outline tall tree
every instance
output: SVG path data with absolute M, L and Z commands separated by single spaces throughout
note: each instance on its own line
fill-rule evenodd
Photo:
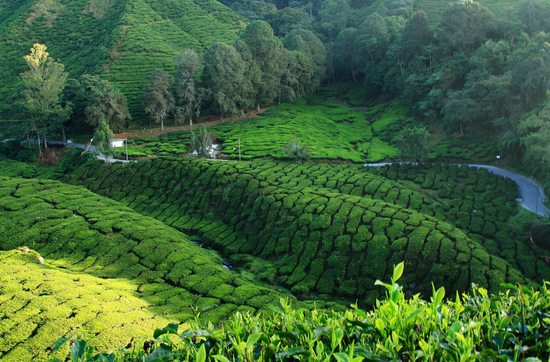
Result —
M 355 43 L 357 35 L 357 28 L 346 28 L 339 33 L 335 40 L 333 49 L 332 49 L 335 53 L 337 63 L 336 64 L 338 68 L 347 70 L 344 72 L 350 75 L 354 82 L 357 82 L 356 75 L 356 71 L 357 67 L 355 64 L 357 60 L 355 48 Z
M 111 142 L 114 137 L 113 133 L 109 126 L 105 120 L 100 120 L 96 129 L 94 133 L 94 143 L 98 148 L 105 156 L 108 163 L 109 157 L 112 156 L 112 146 Z
M 257 67 L 260 71 L 261 77 L 252 79 L 253 94 L 257 109 L 259 112 L 261 103 L 267 103 L 272 101 L 277 95 L 280 88 L 280 80 L 285 68 L 283 46 L 280 40 L 274 36 L 272 28 L 267 22 L 258 20 L 250 23 L 246 28 L 244 33 L 240 38 L 248 47 L 252 56 L 252 62 L 256 63 Z
M 149 79 L 149 82 L 140 94 L 140 98 L 145 105 L 146 105 L 145 110 L 150 116 L 153 121 L 161 124 L 161 131 L 164 131 L 164 121 L 167 115 L 174 107 L 174 98 L 171 91 L 171 87 L 173 82 L 173 77 L 161 69 L 155 69 L 152 73 Z
M 315 65 L 315 71 L 316 87 L 326 78 L 326 67 L 327 51 L 323 42 L 311 31 L 302 29 L 298 29 L 290 32 L 285 38 L 283 43 L 285 47 L 290 50 L 297 50 L 309 56 Z
M 352 11 L 348 0 L 325 0 L 322 4 L 321 9 L 319 13 L 320 17 L 320 25 L 325 35 L 329 38 L 334 39 L 344 29 L 354 24 L 351 23 Z
M 101 121 L 105 121 L 114 132 L 121 132 L 124 128 L 126 121 L 131 119 L 127 106 L 127 102 L 125 96 L 121 93 L 119 89 L 113 86 L 106 80 L 102 79 L 98 76 L 84 74 L 79 79 L 78 83 L 73 87 L 74 97 L 84 108 L 83 112 L 87 123 L 93 127 L 98 127 Z
M 416 56 L 420 56 L 424 54 L 426 45 L 427 47 L 434 39 L 434 32 L 430 29 L 427 14 L 422 10 L 418 11 L 415 11 L 411 17 L 408 20 L 402 34 L 403 48 L 405 61 L 409 61 Z
M 283 37 L 295 29 L 307 28 L 309 25 L 309 21 L 306 20 L 306 14 L 296 9 L 288 7 L 278 11 L 271 13 L 265 14 L 265 20 L 269 23 L 273 30 L 275 35 L 279 37 Z
M 432 137 L 426 128 L 421 126 L 419 127 L 415 126 L 413 127 L 407 127 L 398 135 L 396 144 L 400 152 L 400 156 L 404 162 L 423 162 L 427 160 L 433 146 L 433 142 Z
M 213 44 L 204 55 L 204 60 L 203 81 L 206 87 L 210 90 L 219 109 L 221 114 L 221 119 L 223 122 L 223 116 L 227 115 L 232 117 L 242 112 L 242 108 L 249 105 L 248 101 L 251 90 L 251 84 L 245 75 L 246 65 L 241 56 L 234 47 L 223 43 L 219 42 Z
M 456 52 L 469 52 L 475 49 L 487 40 L 489 32 L 494 24 L 495 20 L 494 16 L 487 8 L 472 0 L 462 0 L 448 5 L 442 15 L 440 25 L 440 37 L 448 53 L 452 54 Z
M 67 74 L 64 70 L 64 65 L 49 59 L 46 50 L 46 46 L 41 44 L 34 44 L 30 54 L 24 57 L 24 58 L 30 70 L 20 75 L 25 87 L 23 91 L 23 104 L 25 111 L 25 116 L 29 119 L 33 130 L 38 134 L 39 151 L 41 154 L 40 143 L 40 133 L 44 134 L 44 145 L 47 147 L 46 135 L 49 130 L 59 127 L 70 115 L 72 109 L 70 103 L 63 104 L 61 98 L 61 94 L 66 84 Z
M 310 57 L 302 52 L 298 51 L 289 51 L 285 49 L 286 59 L 287 66 L 281 78 L 281 84 L 279 96 L 279 103 L 282 101 L 291 101 L 298 97 L 308 93 L 314 90 L 316 86 L 316 81 L 314 76 L 315 66 Z
M 183 123 L 185 119 L 189 119 L 189 124 L 192 125 L 193 116 L 199 117 L 200 113 L 200 107 L 203 99 L 206 93 L 206 89 L 198 86 L 197 82 L 201 69 L 201 60 L 195 51 L 191 49 L 185 49 L 182 53 L 175 58 L 175 71 L 174 76 L 176 85 L 175 110 L 175 119 L 176 123 Z
M 194 131 L 191 131 L 190 139 L 190 143 L 193 150 L 197 152 L 197 158 L 206 158 L 211 155 L 212 145 L 212 140 L 207 131 L 206 127 L 202 126 L 199 129 L 199 134 L 197 137 Z
M 533 36 L 539 32 L 543 31 L 548 32 L 550 29 L 550 23 L 549 19 L 550 15 L 550 9 L 547 4 L 543 5 L 540 0 L 524 0 L 520 5 L 518 12 L 518 16 L 526 32 L 531 36 Z

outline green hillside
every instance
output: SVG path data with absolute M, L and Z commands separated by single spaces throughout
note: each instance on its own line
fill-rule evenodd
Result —
M 174 70 L 173 58 L 185 48 L 191 48 L 202 54 L 215 41 L 233 43 L 245 26 L 245 19 L 215 0 L 168 0 L 164 1 L 136 0 L 115 1 L 111 0 L 34 0 L 0 1 L 0 55 L 0 100 L 1 104 L 20 84 L 17 76 L 27 68 L 23 58 L 35 42 L 47 45 L 50 56 L 64 64 L 71 77 L 77 77 L 84 73 L 101 74 L 128 97 L 130 113 L 134 116 L 140 116 L 143 110 L 137 99 L 139 92 L 153 69 L 162 68 L 168 71 Z
M 300 297 L 308 299 L 318 296 L 328 300 L 335 298 L 358 300 L 361 305 L 370 305 L 379 295 L 372 283 L 390 274 L 392 265 L 402 260 L 406 261 L 407 283 L 412 286 L 410 292 L 429 292 L 431 281 L 452 289 L 467 290 L 473 282 L 497 291 L 501 282 L 526 280 L 524 276 L 540 282 L 550 277 L 550 268 L 537 256 L 538 250 L 521 236 L 515 237 L 506 222 L 515 212 L 516 185 L 486 172 L 453 166 L 407 167 L 366 168 L 361 165 L 291 164 L 285 162 L 261 161 L 237 163 L 158 159 L 127 165 L 118 164 L 106 165 L 94 162 L 66 180 L 118 201 L 144 215 L 151 216 L 185 233 L 200 236 L 201 242 L 219 250 L 235 263 L 255 269 L 256 277 L 267 283 L 280 282 Z M 5 162 L 1 168 L 14 175 L 22 172 L 21 164 Z M 405 186 L 391 179 L 411 180 Z
M 0 182 L 0 237 L 2 241 L 0 257 L 0 330 L 11 332 L 0 341 L 0 358 L 4 361 L 18 361 L 46 355 L 48 350 L 59 337 L 77 333 L 95 335 L 92 344 L 104 351 L 113 344 L 123 346 L 135 338 L 143 336 L 154 327 L 162 328 L 167 321 L 179 324 L 193 320 L 196 312 L 201 312 L 201 320 L 216 323 L 229 318 L 234 311 L 270 313 L 269 305 L 276 304 L 284 294 L 252 284 L 233 272 L 222 268 L 222 257 L 191 242 L 187 236 L 151 218 L 142 216 L 116 202 L 94 194 L 80 187 L 66 185 L 57 181 L 1 177 Z M 37 265 L 39 255 L 45 259 L 45 265 Z M 32 250 L 23 254 L 24 247 Z

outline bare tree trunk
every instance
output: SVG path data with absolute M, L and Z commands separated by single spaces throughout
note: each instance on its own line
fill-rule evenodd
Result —
M 163 118 L 162 120 L 161 118 L 161 132 L 165 132 L 164 131 Z
M 41 146 L 40 141 L 40 134 L 37 130 L 37 137 L 39 152 L 40 157 L 42 154 Z
M 356 76 L 355 78 L 355 73 L 353 67 L 353 65 L 350 57 L 350 65 L 352 76 L 353 79 L 355 83 L 357 83 Z
M 191 116 L 189 123 L 190 121 L 190 126 L 194 125 L 193 124 L 192 118 Z
M 47 141 L 46 133 L 44 130 L 44 148 L 46 149 L 48 148 Z
M 220 113 L 220 118 L 221 116 L 220 120 L 221 118 L 221 122 L 224 122 L 223 115 L 223 113 Z
M 257 110 L 259 113 L 260 109 L 260 103 L 257 103 L 256 111 Z

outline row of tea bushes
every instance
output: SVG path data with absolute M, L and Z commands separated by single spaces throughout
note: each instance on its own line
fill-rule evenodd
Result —
M 287 158 L 280 150 L 294 137 L 304 145 L 310 145 L 310 156 L 315 159 L 346 160 L 354 162 L 377 161 L 398 156 L 397 149 L 372 134 L 371 122 L 365 114 L 350 107 L 322 99 L 324 94 L 319 95 L 311 95 L 297 100 L 291 103 L 285 103 L 261 113 L 258 117 L 246 118 L 233 122 L 224 123 L 208 128 L 208 132 L 218 136 L 218 142 L 222 142 L 221 156 L 231 159 L 239 159 L 239 139 L 240 143 L 241 159 L 246 160 L 268 157 L 279 159 Z M 136 137 L 135 143 L 146 149 L 149 154 L 164 155 L 160 152 L 178 154 L 189 142 L 190 131 L 174 131 L 155 139 Z M 381 125 L 382 130 L 387 125 Z
M 178 323 L 194 319 L 195 312 L 204 309 L 201 319 L 216 323 L 225 319 L 235 311 L 248 312 L 262 311 L 269 312 L 268 306 L 278 301 L 282 294 L 247 282 L 234 273 L 223 268 L 221 257 L 192 243 L 187 236 L 151 218 L 143 216 L 114 201 L 102 197 L 80 187 L 64 184 L 57 181 L 1 177 L 0 182 L 0 228 L 1 250 L 7 251 L 27 247 L 42 255 L 47 265 L 80 275 L 86 274 L 106 280 L 125 279 L 124 289 L 140 300 L 140 309 L 147 307 L 148 314 Z M 13 303 L 0 303 L 1 329 L 6 331 L 17 322 L 21 330 L 1 344 L 0 353 L 7 354 L 20 349 L 32 352 L 32 345 L 25 340 L 34 335 L 49 335 L 40 344 L 54 343 L 52 339 L 71 332 L 73 328 L 81 328 L 83 333 L 100 333 L 111 328 L 122 328 L 126 325 L 124 315 L 118 313 L 116 292 L 107 297 L 104 308 L 113 308 L 113 321 L 103 318 L 90 320 L 88 309 L 69 309 L 53 297 L 45 299 L 45 308 L 53 308 L 54 317 L 66 321 L 54 329 L 49 320 L 37 317 L 27 324 L 18 321 L 28 316 L 23 312 L 15 314 Z M 121 334 L 120 341 L 127 343 L 131 338 L 142 334 L 143 328 L 137 333 Z M 13 286 L 11 281 L 8 289 L 2 289 L 1 298 L 10 295 Z M 28 318 L 39 312 L 31 307 Z M 72 292 L 69 288 L 64 296 L 69 299 Z M 24 298 L 32 298 L 27 290 Z M 19 309 L 26 305 L 21 299 Z M 105 281 L 107 290 L 111 282 Z M 76 293 L 74 303 L 79 303 Z M 104 338 L 97 343 L 105 343 Z
M 539 282 L 549 277 L 547 263 L 541 258 L 547 254 L 542 253 L 530 242 L 528 233 L 516 233 L 504 221 L 515 209 L 514 197 L 518 194 L 515 183 L 483 170 L 452 165 L 424 165 L 418 166 L 394 164 L 390 166 L 371 168 L 360 165 L 334 165 L 307 163 L 300 165 L 291 163 L 262 160 L 249 163 L 224 163 L 228 174 L 239 173 L 250 175 L 258 181 L 248 192 L 272 185 L 284 190 L 321 190 L 381 200 L 436 217 L 440 221 L 452 222 L 455 226 L 466 227 L 463 231 L 480 244 L 492 255 L 501 257 L 526 276 Z M 140 212 L 170 223 L 185 213 L 193 213 L 191 209 L 167 198 L 176 183 L 171 167 L 165 170 L 158 167 L 160 161 L 155 161 L 152 173 L 148 172 L 142 184 L 141 175 L 132 180 L 131 187 L 138 187 L 139 198 L 127 197 L 126 192 L 120 192 L 126 184 L 115 184 L 116 198 Z M 29 169 L 38 170 L 43 169 L 7 160 L 3 169 L 12 171 L 9 175 L 14 176 Z M 171 188 L 165 192 L 147 190 L 151 176 L 159 177 L 158 173 L 162 173 L 163 183 L 152 183 L 153 188 Z M 70 173 L 71 165 L 83 162 L 80 156 L 71 156 L 65 162 L 64 173 Z M 85 185 L 93 184 L 93 189 L 102 193 L 96 179 L 98 175 L 89 174 L 90 179 Z M 444 198 L 450 188 L 454 193 L 461 192 L 460 197 Z M 209 202 L 207 193 L 201 203 L 201 213 Z M 424 190 L 425 180 L 436 179 L 428 185 L 433 188 Z M 124 172 L 119 163 L 111 166 L 118 172 Z M 110 184 L 121 175 L 112 175 L 106 184 Z M 465 205 L 471 208 L 472 202 L 476 209 L 465 211 Z M 385 175 L 393 180 L 372 174 Z M 273 280 L 271 272 L 267 280 Z M 403 183 L 397 180 L 408 180 Z
M 386 296 L 368 313 L 354 305 L 350 309 L 340 313 L 292 308 L 287 301 L 281 300 L 281 306 L 273 306 L 277 313 L 273 316 L 235 314 L 221 329 L 196 323 L 188 330 L 170 328 L 155 331 L 155 345 L 147 351 L 140 346 L 111 355 L 113 361 L 141 361 L 161 353 L 174 360 L 189 361 L 205 361 L 209 355 L 211 360 L 228 361 L 264 361 L 283 360 L 334 361 L 471 361 L 518 360 L 532 362 L 548 361 L 550 356 L 550 318 L 550 293 L 547 281 L 539 291 L 511 285 L 505 293 L 489 294 L 484 288 L 473 288 L 467 293 L 452 295 L 442 288 L 432 291 L 429 298 L 406 298 L 398 282 L 401 276 L 403 264 L 398 264 L 387 284 L 379 281 L 379 288 L 386 288 Z M 92 362 L 95 351 L 88 351 L 81 361 Z M 178 333 L 184 345 L 174 345 L 175 338 Z M 73 345 L 84 341 L 71 341 Z
M 461 137 L 447 137 L 442 140 L 435 146 L 430 158 L 431 159 L 446 160 L 463 160 L 468 161 L 477 160 L 477 162 L 492 163 L 498 160 L 496 156 L 500 154 L 498 144 L 496 141 L 486 137 L 479 138 L 475 138 L 467 136 Z
M 310 164 L 301 166 L 292 164 L 256 161 L 239 163 L 186 160 L 156 159 L 152 161 L 131 164 L 91 165 L 79 173 L 71 175 L 67 182 L 83 185 L 95 192 L 113 198 L 143 214 L 152 216 L 177 229 L 189 233 L 199 233 L 207 244 L 222 251 L 225 255 L 252 254 L 272 261 L 280 281 L 302 297 L 343 298 L 358 299 L 362 305 L 372 304 L 379 295 L 373 285 L 374 280 L 388 275 L 393 264 L 405 259 L 408 292 L 429 292 L 432 280 L 436 284 L 463 291 L 473 282 L 496 291 L 503 282 L 522 282 L 524 278 L 521 273 L 497 256 L 489 255 L 483 247 L 473 241 L 458 228 L 445 222 L 410 209 L 375 199 L 347 194 L 323 187 L 314 188 L 312 182 L 305 176 L 309 186 L 275 181 L 280 177 L 272 168 L 311 167 L 305 174 L 313 176 L 315 167 L 327 166 Z M 541 264 L 537 274 L 548 274 L 548 268 Z
M 69 345 L 53 355 L 49 353 L 58 338 L 75 333 L 85 333 L 93 338 L 91 345 L 97 349 L 108 351 L 112 345 L 125 346 L 133 337 L 138 338 L 146 335 L 149 331 L 173 321 L 164 316 L 160 306 L 152 307 L 146 298 L 139 298 L 139 285 L 130 281 L 121 279 L 106 279 L 53 266 L 49 262 L 44 265 L 39 264 L 37 253 L 32 250 L 18 249 L 9 251 L 0 251 L 0 330 L 2 331 L 0 341 L 0 359 L 5 362 L 29 361 L 38 359 L 45 360 L 48 356 L 62 358 L 69 353 Z

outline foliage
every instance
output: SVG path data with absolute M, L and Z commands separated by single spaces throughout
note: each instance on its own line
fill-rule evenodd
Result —
M 0 218 L 0 238 L 5 241 L 1 246 L 0 258 L 2 326 L 11 333 L 0 343 L 0 351 L 3 361 L 20 361 L 46 357 L 59 335 L 68 336 L 77 330 L 84 335 L 97 335 L 91 345 L 103 351 L 109 350 L 112 344 L 125 346 L 134 338 L 138 338 L 155 325 L 176 321 L 186 323 L 199 316 L 201 323 L 218 323 L 237 311 L 270 313 L 269 306 L 285 295 L 247 282 L 234 272 L 223 270 L 220 256 L 191 242 L 189 237 L 152 218 L 143 216 L 118 203 L 93 193 L 83 188 L 44 179 L 1 178 L 0 184 L 0 202 L 3 208 Z M 89 169 L 94 177 L 100 177 L 109 184 L 113 178 L 96 167 L 87 168 L 99 162 L 93 161 L 80 169 Z M 37 264 L 36 252 L 43 257 L 45 265 Z M 120 170 L 124 170 L 120 162 L 115 166 Z M 141 195 L 137 202 L 141 203 L 145 195 Z M 21 253 L 29 248 L 35 252 Z M 62 351 L 68 352 L 68 345 Z
M 175 101 L 171 89 L 172 84 L 174 80 L 173 77 L 161 69 L 154 70 L 149 79 L 149 82 L 140 94 L 140 100 L 146 105 L 145 110 L 154 122 L 161 124 L 161 131 L 164 131 L 164 120 L 168 114 L 173 110 Z
M 175 93 L 176 102 L 175 109 L 175 123 L 183 123 L 185 119 L 189 119 L 189 124 L 192 125 L 192 116 L 199 117 L 200 113 L 200 109 L 202 101 L 206 94 L 206 89 L 197 86 L 196 81 L 200 73 L 201 67 L 201 60 L 195 51 L 191 49 L 185 49 L 182 53 L 175 58 L 175 71 L 174 76 L 177 89 Z
M 204 64 L 203 79 L 204 83 L 209 89 L 221 114 L 222 122 L 224 115 L 233 117 L 239 114 L 250 105 L 249 96 L 252 90 L 252 86 L 250 81 L 245 74 L 246 65 L 241 56 L 232 46 L 222 43 L 214 43 L 204 55 Z
M 106 155 L 107 161 L 109 156 L 112 156 L 113 152 L 111 142 L 114 137 L 113 133 L 106 121 L 100 120 L 98 126 L 94 133 L 94 144 L 96 145 L 100 152 Z
M 550 321 L 548 315 L 550 304 L 550 295 L 547 282 L 539 292 L 522 286 L 507 285 L 508 291 L 492 296 L 485 289 L 474 286 L 470 292 L 445 299 L 445 288 L 433 288 L 429 301 L 415 297 L 408 299 L 397 282 L 403 274 L 403 262 L 394 267 L 390 285 L 377 279 L 375 284 L 384 287 L 386 294 L 369 313 L 354 306 L 350 309 L 341 313 L 302 309 L 293 309 L 288 301 L 281 299 L 280 307 L 270 306 L 275 313 L 272 317 L 235 313 L 222 328 L 196 323 L 179 335 L 183 342 L 181 346 L 168 337 L 178 333 L 177 325 L 169 325 L 162 329 L 156 329 L 147 350 L 124 351 L 117 354 L 115 361 L 136 361 L 144 359 L 167 358 L 188 361 L 228 361 L 232 360 L 263 361 L 290 358 L 325 361 L 334 359 L 338 361 L 385 360 L 433 360 L 466 361 L 477 359 L 489 359 L 542 361 L 548 359 L 550 346 L 546 336 L 550 331 Z M 78 338 L 73 344 L 75 351 L 81 342 Z M 91 354 L 82 360 L 90 360 Z
M 363 286 L 367 281 L 382 277 L 397 257 L 404 259 L 413 272 L 409 276 L 406 293 L 429 292 L 429 281 L 463 291 L 474 281 L 496 293 L 500 282 L 523 282 L 527 276 L 540 282 L 550 276 L 550 271 L 540 252 L 523 232 L 513 232 L 505 222 L 515 213 L 517 190 L 514 183 L 493 175 L 485 170 L 445 165 L 396 165 L 379 168 L 370 168 L 359 165 L 296 164 L 263 160 L 241 163 L 159 159 L 120 167 L 113 165 L 91 166 L 70 176 L 67 182 L 86 185 L 93 191 L 113 198 L 141 213 L 154 217 L 183 232 L 201 236 L 201 243 L 222 251 L 224 255 L 251 254 L 273 264 L 264 268 L 256 277 L 270 283 L 281 283 L 303 299 L 317 295 L 323 299 L 340 298 L 356 300 L 362 305 L 370 305 L 378 295 L 375 289 Z M 247 261 L 234 260 L 235 265 L 245 265 Z M 406 180 L 407 187 L 392 180 Z M 109 174 L 108 180 L 94 175 Z M 7 172 L 13 168 L 3 164 L 2 168 Z M 454 267 L 458 259 L 464 268 Z M 10 175 L 22 174 L 15 168 Z M 118 185 L 129 185 L 121 191 Z M 346 264 L 344 270 L 335 266 Z M 272 272 L 260 275 L 272 268 Z
M 106 80 L 102 79 L 98 76 L 94 76 L 85 74 L 80 77 L 78 82 L 73 86 L 73 95 L 75 102 L 79 102 L 84 109 L 76 114 L 83 113 L 88 124 L 95 128 L 99 125 L 101 121 L 105 121 L 114 132 L 121 132 L 127 124 L 131 117 L 128 111 L 127 102 L 125 97 L 118 89 L 114 87 Z
M 67 103 L 63 104 L 60 96 L 66 84 L 66 79 L 68 75 L 64 70 L 63 64 L 55 62 L 48 58 L 45 45 L 38 44 L 33 45 L 30 55 L 24 57 L 30 71 L 21 74 L 20 77 L 25 86 L 23 93 L 23 106 L 25 110 L 25 115 L 29 119 L 32 126 L 32 130 L 37 133 L 39 146 L 40 150 L 40 133 L 42 133 L 45 139 L 47 131 L 60 127 L 62 122 L 66 120 L 69 116 L 71 111 L 71 105 Z M 44 145 L 47 147 L 46 139 Z
M 198 138 L 192 130 L 191 132 L 190 143 L 192 148 L 196 153 L 198 158 L 206 158 L 210 156 L 212 149 L 212 140 L 207 132 L 206 127 L 200 127 L 200 132 Z
M 292 139 L 290 143 L 286 145 L 282 148 L 282 152 L 288 157 L 292 159 L 298 163 L 302 163 L 303 160 L 306 160 L 310 158 L 309 152 L 310 146 L 306 145 L 302 146 L 301 142 L 296 142 L 296 138 L 292 136 Z
M 242 52 L 250 52 L 251 58 L 246 60 L 250 63 L 254 63 L 248 67 L 257 69 L 259 73 L 255 76 L 249 76 L 253 90 L 253 100 L 259 112 L 261 103 L 271 103 L 278 93 L 280 88 L 281 77 L 284 71 L 284 55 L 282 42 L 278 38 L 274 36 L 273 31 L 270 25 L 264 21 L 254 21 L 249 24 L 240 38 L 243 43 L 240 50 Z
M 191 48 L 201 55 L 213 43 L 220 41 L 231 44 L 237 39 L 248 21 L 242 16 L 216 1 L 183 2 L 170 0 L 155 2 L 136 0 L 125 2 L 106 0 L 41 1 L 37 4 L 26 0 L 14 2 L 4 2 L 0 12 L 0 53 L 4 55 L 0 60 L 0 99 L 4 100 L 22 84 L 16 76 L 25 70 L 22 58 L 34 42 L 46 42 L 52 57 L 64 63 L 71 77 L 77 79 L 84 74 L 99 75 L 121 91 L 127 99 L 129 111 L 135 123 L 147 123 L 144 107 L 139 100 L 139 91 L 145 86 L 152 71 L 162 67 L 171 74 L 174 69 L 173 59 L 185 48 Z
M 423 162 L 427 160 L 433 146 L 432 136 L 425 127 L 419 127 L 415 126 L 406 128 L 400 133 L 397 139 L 397 146 L 399 149 L 402 160 L 408 162 Z

